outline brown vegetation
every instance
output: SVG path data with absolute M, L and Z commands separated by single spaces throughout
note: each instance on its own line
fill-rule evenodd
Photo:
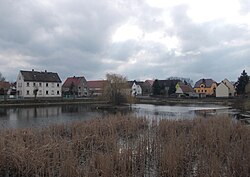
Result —
M 0 133 L 0 176 L 63 176 L 67 177 L 72 176 L 83 176 L 92 177 L 101 176 L 105 177 L 118 176 L 122 177 L 133 176 L 169 176 L 173 177 L 184 176 L 229 176 L 242 176 L 247 177 L 250 173 L 250 131 L 249 127 L 228 118 L 221 118 L 186 120 L 172 121 L 174 120 L 151 120 L 120 115 L 101 119 L 96 119 L 68 124 L 56 125 L 41 129 L 6 130 Z

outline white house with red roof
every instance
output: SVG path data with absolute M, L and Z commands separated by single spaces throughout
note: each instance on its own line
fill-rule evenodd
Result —
M 79 76 L 81 77 L 72 76 L 74 77 L 68 77 L 65 81 L 62 86 L 62 90 L 64 95 L 73 95 L 79 97 L 83 97 L 88 96 L 88 87 L 87 82 L 84 76 Z

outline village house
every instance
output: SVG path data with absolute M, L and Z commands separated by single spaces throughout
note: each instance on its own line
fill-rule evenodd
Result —
M 199 94 L 199 97 L 214 96 L 215 96 L 216 89 L 217 87 L 217 83 L 212 79 L 201 79 L 199 80 L 195 83 L 195 84 L 194 88 L 195 92 Z
M 25 71 L 21 70 L 18 75 L 17 78 L 16 86 L 17 92 L 18 97 L 26 98 L 39 97 L 47 97 L 45 98 L 54 97 L 61 97 L 62 93 L 61 94 L 62 87 L 62 83 L 60 78 L 58 74 L 53 72 L 49 72 L 46 70 L 43 72 L 42 70 L 41 72 L 32 70 L 33 71 Z
M 226 79 L 225 79 L 217 86 L 216 91 L 216 97 L 232 97 L 236 95 L 236 91 L 234 86 L 231 82 Z
M 178 82 L 176 86 L 176 92 L 175 92 L 178 96 L 179 97 L 198 97 L 198 93 L 197 95 L 194 90 L 190 84 L 181 82 Z
M 7 95 L 8 95 L 11 89 L 11 84 L 9 82 L 1 81 L 0 82 L 0 99 L 7 99 Z
M 131 96 L 137 96 L 142 95 L 142 88 L 143 82 L 139 82 L 135 80 L 133 81 L 128 81 L 128 86 L 131 90 L 130 89 Z
M 77 77 L 73 76 L 75 77 L 68 77 L 65 81 L 62 86 L 63 95 L 73 95 L 79 97 L 83 97 L 88 96 L 88 87 L 87 82 L 85 78 L 86 77 L 80 76 L 82 77 Z
M 91 81 L 87 81 L 87 85 L 89 90 L 89 95 L 92 96 L 101 96 L 103 93 L 104 86 L 107 81 L 105 80 L 93 80 Z

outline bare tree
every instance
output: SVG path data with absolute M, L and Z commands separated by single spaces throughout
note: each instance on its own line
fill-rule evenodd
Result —
M 107 73 L 106 76 L 107 81 L 104 85 L 103 94 L 104 98 L 110 102 L 115 105 L 118 105 L 127 101 L 126 99 L 127 95 L 128 95 L 126 90 L 128 89 L 127 85 L 127 81 L 126 77 L 125 77 L 121 75 L 115 74 L 111 74 Z
M 0 81 L 5 81 L 6 80 L 5 77 L 4 78 L 1 72 L 0 73 Z

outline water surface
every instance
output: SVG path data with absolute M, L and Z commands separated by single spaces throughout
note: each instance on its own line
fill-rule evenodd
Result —
M 70 122 L 80 120 L 85 120 L 93 118 L 102 117 L 110 113 L 105 110 L 99 110 L 95 109 L 87 105 L 59 105 L 57 106 L 38 106 L 28 107 L 6 108 L 0 108 L 0 129 L 13 128 L 39 127 L 43 126 L 47 126 L 53 124 Z M 197 105 L 193 104 L 189 105 L 162 105 L 140 104 L 135 104 L 125 110 L 121 113 L 131 113 L 137 116 L 143 116 L 149 118 L 179 119 L 191 119 L 197 117 L 206 117 L 216 115 L 220 115 L 233 116 L 236 112 L 228 107 L 210 104 L 208 105 Z M 119 110 L 115 112 L 116 114 Z M 111 113 L 114 114 L 114 112 Z

